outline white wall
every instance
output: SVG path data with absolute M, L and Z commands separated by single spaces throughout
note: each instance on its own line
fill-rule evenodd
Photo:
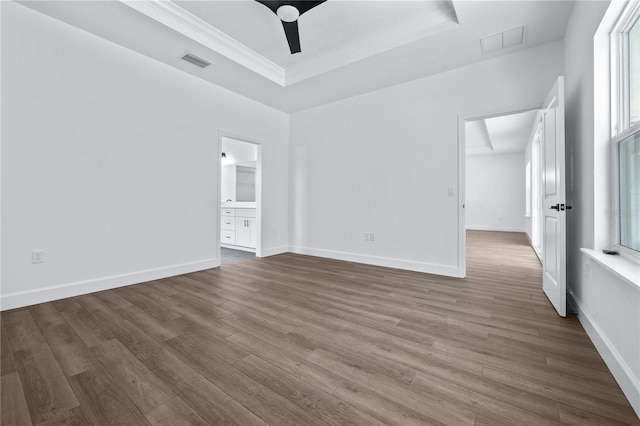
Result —
M 2 177 L 2 273 L 1 302 L 4 309 L 218 265 L 216 254 L 218 227 L 219 130 L 263 142 L 263 253 L 285 252 L 288 240 L 288 115 L 213 85 L 12 2 L 2 2 Z M 31 251 L 45 249 L 45 263 L 31 265 Z
M 606 135 L 608 123 L 596 122 L 595 117 L 606 120 L 608 113 L 608 97 L 600 98 L 602 85 L 607 92 L 607 83 L 594 78 L 594 65 L 598 73 L 601 67 L 608 68 L 608 54 L 594 57 L 594 47 L 601 53 L 600 44 L 608 45 L 608 35 L 599 35 L 594 46 L 594 36 L 607 8 L 609 2 L 576 2 L 565 36 L 565 77 L 567 165 L 568 173 L 567 200 L 574 208 L 568 213 L 567 228 L 567 280 L 570 299 L 579 312 L 578 317 L 636 411 L 640 416 L 640 288 L 630 286 L 596 264 L 579 251 L 581 247 L 600 249 L 606 245 L 608 226 L 607 211 L 610 207 L 607 188 L 610 184 L 608 167 L 609 149 L 601 145 L 603 129 Z M 596 95 L 600 101 L 595 102 Z
M 466 171 L 465 180 L 466 225 L 466 229 L 521 232 L 525 232 L 525 170 L 524 153 L 511 153 L 506 154 L 467 156 L 465 165 Z
M 563 43 L 556 42 L 488 60 L 444 73 L 297 113 L 291 117 L 290 243 L 292 251 L 450 275 L 458 275 L 458 198 L 461 189 L 458 184 L 458 116 L 498 110 L 507 111 L 542 103 L 557 76 L 562 74 Z M 376 242 L 364 242 L 364 232 L 375 232 Z M 455 196 L 448 197 L 448 187 L 454 187 Z

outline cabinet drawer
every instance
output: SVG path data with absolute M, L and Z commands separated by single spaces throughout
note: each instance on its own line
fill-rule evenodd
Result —
M 222 230 L 229 230 L 234 231 L 236 228 L 236 221 L 235 217 L 223 216 L 221 221 L 222 223 Z
M 239 217 L 248 217 L 253 218 L 257 217 L 256 210 L 257 209 L 245 209 L 239 208 L 241 209 L 236 209 L 236 216 Z
M 230 208 L 223 208 L 222 211 L 222 216 L 236 216 L 236 209 Z
M 226 244 L 230 244 L 235 245 L 236 243 L 236 235 L 235 231 L 223 230 L 222 232 L 222 236 L 221 243 Z

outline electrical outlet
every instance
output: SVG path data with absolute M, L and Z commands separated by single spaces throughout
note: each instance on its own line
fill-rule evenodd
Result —
M 365 232 L 364 235 L 364 241 L 369 241 L 370 239 L 370 234 L 367 232 Z
M 33 264 L 42 263 L 44 262 L 44 250 L 40 250 L 42 249 L 38 250 L 33 250 L 32 253 L 32 262 Z
M 371 232 L 370 235 L 370 236 L 369 240 L 371 241 L 375 241 L 375 233 Z

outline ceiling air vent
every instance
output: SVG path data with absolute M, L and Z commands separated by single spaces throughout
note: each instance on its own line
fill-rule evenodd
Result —
M 180 58 L 201 68 L 204 68 L 212 64 L 211 63 L 211 62 L 201 58 L 191 53 L 187 52 Z
M 480 42 L 483 55 L 493 53 L 503 49 L 514 47 L 523 43 L 524 33 L 524 26 L 520 26 L 502 32 L 480 38 Z

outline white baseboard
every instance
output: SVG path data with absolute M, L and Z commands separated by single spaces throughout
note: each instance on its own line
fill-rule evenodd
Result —
M 452 266 L 435 264 L 399 259 L 358 254 L 338 251 L 296 246 L 290 246 L 289 251 L 294 253 L 334 259 L 386 267 L 413 271 L 453 277 L 458 277 L 458 270 L 457 266 Z
M 275 247 L 264 249 L 262 249 L 260 258 L 261 257 L 267 257 L 285 253 L 289 251 L 289 247 L 287 246 L 278 246 L 280 247 Z
M 631 369 L 589 313 L 583 307 L 571 290 L 568 294 L 569 298 L 569 303 L 578 311 L 578 318 L 581 324 L 601 356 L 633 408 L 640 419 L 640 378 L 635 377 Z
M 220 259 L 209 259 L 164 267 L 94 279 L 45 287 L 24 291 L 0 295 L 0 311 L 6 310 L 90 293 L 149 281 L 217 267 L 220 266 Z
M 256 248 L 245 247 L 241 246 L 226 244 L 221 243 L 220 246 L 224 248 L 227 248 L 240 251 L 256 253 Z
M 467 226 L 466 229 L 469 230 L 488 231 L 509 232 L 526 232 L 524 228 L 502 227 L 480 226 Z

